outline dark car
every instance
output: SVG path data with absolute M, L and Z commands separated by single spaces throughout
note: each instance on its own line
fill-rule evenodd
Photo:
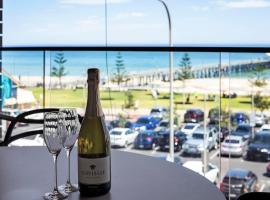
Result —
M 209 121 L 209 125 L 218 125 L 220 121 L 221 119 L 221 121 L 225 119 L 229 118 L 228 113 L 223 110 L 221 110 L 218 108 L 212 108 L 211 110 L 210 108 L 208 115 Z M 221 116 L 220 114 L 221 112 Z
M 243 124 L 249 124 L 249 118 L 247 114 L 240 112 L 236 112 L 238 113 L 233 113 L 231 116 L 231 123 L 233 126 L 237 126 Z
M 140 117 L 133 125 L 136 130 L 151 130 L 157 127 L 157 126 L 160 121 L 160 120 L 157 119 L 151 116 L 143 116 L 145 117 Z
M 248 148 L 246 154 L 246 159 L 251 160 L 261 160 L 266 161 L 270 160 L 270 132 L 260 132 L 256 134 L 254 138 L 250 143 L 248 146 Z
M 230 169 L 226 174 L 222 181 L 220 185 L 220 189 L 224 194 L 227 199 L 237 199 L 237 197 L 244 193 L 257 191 L 257 183 L 258 179 L 257 177 L 252 171 L 243 169 Z
M 270 161 L 267 165 L 266 169 L 266 173 L 269 177 L 270 175 Z
M 113 127 L 109 121 L 106 121 L 105 123 L 108 130 L 111 131 L 109 130 L 113 129 Z
M 110 122 L 110 126 L 113 128 L 121 127 L 121 123 L 120 120 L 116 119 L 117 120 L 113 120 Z
M 245 140 L 253 138 L 252 137 L 252 127 L 249 125 L 243 125 L 245 124 L 241 125 L 237 126 L 238 127 L 234 130 L 236 131 L 233 131 L 231 135 L 240 136 L 244 138 Z
M 204 119 L 204 112 L 202 110 L 198 109 L 190 109 L 188 110 L 187 110 L 184 116 L 184 122 L 187 123 L 198 123 L 203 121 Z
M 187 140 L 186 136 L 187 135 L 180 131 L 174 134 L 174 150 L 179 152 L 182 147 L 183 143 Z M 159 145 L 161 151 L 164 151 L 169 149 L 169 146 L 170 132 L 168 131 L 165 132 L 160 134 L 158 141 L 158 145 Z
M 135 128 L 134 123 L 130 122 L 132 121 L 128 121 L 126 122 L 124 127 L 127 128 L 134 129 Z
M 223 142 L 225 138 L 229 135 L 230 132 L 228 128 L 226 127 L 221 127 L 219 136 L 220 140 L 220 142 Z M 217 130 L 219 130 L 218 127 Z
M 167 114 L 168 116 L 168 110 L 166 108 L 160 107 L 155 107 L 157 108 L 152 108 L 150 112 L 150 115 L 156 118 L 163 119 Z
M 220 132 L 218 138 L 217 136 L 217 141 L 218 143 L 223 142 L 226 137 L 230 134 L 230 131 L 228 127 L 226 126 L 221 126 L 220 128 Z M 208 125 L 208 127 L 211 127 L 215 129 L 218 134 L 219 131 L 219 126 L 217 125 Z
M 158 133 L 154 131 L 150 130 L 146 131 L 143 131 L 139 133 L 136 137 L 134 141 L 134 148 L 139 149 L 153 149 L 157 146 L 158 140 Z

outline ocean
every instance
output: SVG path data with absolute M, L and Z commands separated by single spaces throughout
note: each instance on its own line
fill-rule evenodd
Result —
M 87 68 L 96 67 L 100 69 L 103 77 L 105 77 L 109 74 L 113 74 L 115 71 L 116 65 L 116 57 L 119 52 L 108 52 L 106 57 L 106 52 L 74 51 L 75 52 L 66 51 L 68 52 L 63 52 L 66 60 L 65 67 L 68 75 L 75 76 L 85 76 Z M 43 53 L 38 51 L 2 51 L 2 67 L 10 74 L 18 76 L 42 76 L 43 72 Z M 144 73 L 148 71 L 167 70 L 169 65 L 169 52 L 121 52 L 122 57 L 125 69 L 128 73 Z M 270 60 L 270 56 L 268 56 L 264 53 L 222 53 L 221 60 L 222 65 L 228 65 L 230 59 L 230 64 L 234 64 L 268 60 Z M 189 55 L 192 67 L 217 66 L 220 62 L 220 53 L 215 53 L 190 52 Z M 50 75 L 50 68 L 58 65 L 53 61 L 57 52 L 46 52 L 46 61 L 45 59 L 46 66 L 45 71 L 46 75 Z M 174 69 L 180 68 L 179 65 L 183 56 L 184 52 L 174 52 Z

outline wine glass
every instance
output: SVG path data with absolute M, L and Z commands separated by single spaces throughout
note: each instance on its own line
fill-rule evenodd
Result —
M 55 183 L 53 191 L 45 194 L 44 197 L 45 200 L 61 200 L 67 197 L 67 194 L 63 193 L 60 193 L 58 189 L 57 178 L 57 159 L 60 152 L 62 148 L 63 138 L 63 131 L 61 131 L 61 127 L 63 126 L 64 121 L 64 117 L 63 113 L 55 112 L 49 112 L 44 114 L 44 136 L 45 142 L 49 152 L 52 154 L 54 162 L 54 168 L 55 172 L 54 173 Z
M 76 109 L 68 108 L 64 108 L 66 109 L 60 109 L 60 112 L 64 114 L 64 125 L 63 129 L 62 129 L 64 133 L 63 134 L 65 138 L 62 144 L 65 150 L 67 155 L 68 165 L 68 172 L 66 184 L 59 187 L 60 190 L 66 192 L 64 193 L 69 193 L 73 192 L 78 191 L 78 186 L 76 185 L 71 184 L 70 177 L 70 155 L 74 145 L 78 137 L 79 132 L 80 128 L 80 123 L 78 117 L 78 115 Z

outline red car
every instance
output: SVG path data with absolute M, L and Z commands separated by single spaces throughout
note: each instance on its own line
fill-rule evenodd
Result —
M 270 175 L 270 162 L 269 162 L 266 168 L 266 173 L 269 177 Z
M 202 110 L 198 109 L 189 109 L 189 111 L 188 109 L 184 115 L 184 122 L 187 123 L 198 123 L 203 121 L 204 119 L 204 112 Z

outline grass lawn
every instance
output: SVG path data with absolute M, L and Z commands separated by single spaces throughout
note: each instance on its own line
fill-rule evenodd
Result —
M 84 108 L 85 106 L 87 95 L 87 91 L 83 89 L 78 89 L 74 91 L 71 89 L 56 89 L 54 90 L 46 90 L 46 106 L 57 107 L 79 107 Z M 133 100 L 138 102 L 138 108 L 151 108 L 155 106 L 162 106 L 169 107 L 169 93 L 160 93 L 158 99 L 153 99 L 150 91 L 146 91 L 132 90 Z M 219 101 L 217 97 L 215 101 L 206 101 L 206 106 L 205 104 L 203 95 L 198 95 L 196 99 L 194 95 L 190 95 L 190 104 L 182 105 L 183 98 L 181 94 L 175 94 L 174 99 L 177 109 L 200 108 L 204 108 L 205 105 L 207 109 L 219 106 Z M 127 97 L 124 92 L 115 91 L 111 91 L 111 102 L 110 100 L 110 96 L 108 91 L 101 91 L 100 95 L 101 99 L 101 103 L 103 108 L 110 108 L 111 103 L 113 108 L 122 108 L 125 104 L 125 100 L 127 103 Z M 229 99 L 222 99 L 222 107 L 226 110 L 229 106 L 234 110 L 250 110 L 251 106 L 250 97 L 244 96 L 240 96 L 229 101 Z M 36 99 L 42 101 L 42 88 L 32 88 L 33 93 Z

